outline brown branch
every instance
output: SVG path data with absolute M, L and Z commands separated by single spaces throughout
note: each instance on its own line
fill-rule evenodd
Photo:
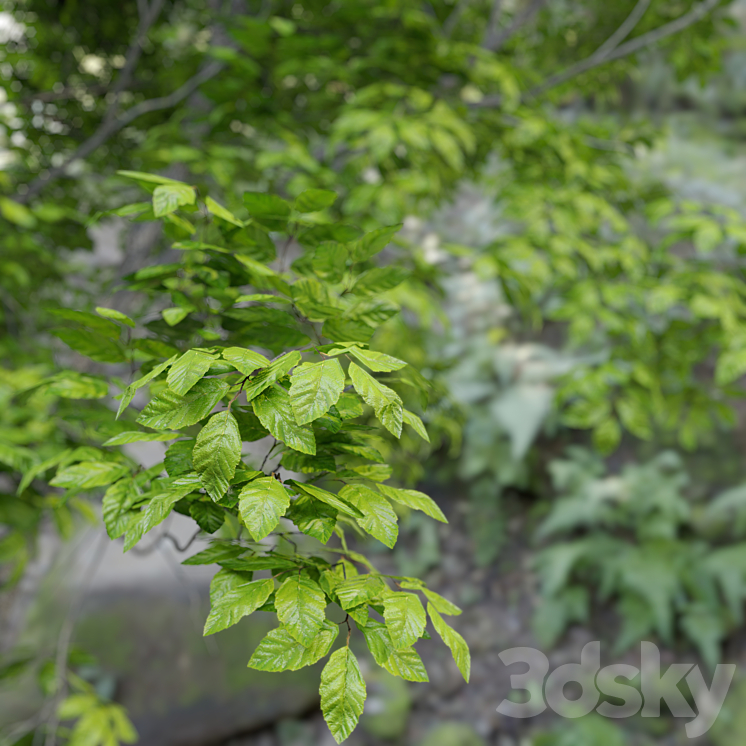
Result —
M 114 134 L 142 115 L 175 106 L 192 93 L 202 84 L 219 73 L 224 67 L 222 63 L 214 62 L 208 65 L 179 88 L 169 95 L 144 101 L 128 109 L 123 115 L 112 120 L 104 121 L 97 131 L 86 141 L 79 146 L 76 150 L 63 164 L 48 171 L 45 178 L 39 177 L 30 184 L 26 193 L 18 197 L 17 202 L 26 203 L 50 183 L 63 175 L 71 163 L 77 160 L 86 158 Z
M 641 17 L 645 10 L 640 11 L 640 6 L 644 4 L 644 0 L 640 1 L 630 16 L 607 42 L 589 57 L 552 76 L 522 96 L 522 101 L 531 100 L 551 89 L 558 86 L 579 75 L 603 64 L 629 56 L 654 45 L 660 41 L 687 28 L 700 20 L 722 0 L 705 0 L 678 19 L 620 45 L 619 42 L 628 34 L 639 19 L 633 25 L 631 20 L 637 13 Z M 476 108 L 491 108 L 499 106 L 502 101 L 502 96 L 496 95 L 487 97 L 471 105 Z M 631 26 L 624 36 L 620 33 L 626 25 Z M 614 41 L 618 37 L 614 48 L 609 43 Z M 604 55 L 598 54 L 604 49 Z
M 530 21 L 533 17 L 542 7 L 547 0 L 532 0 L 522 12 L 518 13 L 511 23 L 499 33 L 494 35 L 489 44 L 485 43 L 483 47 L 490 51 L 496 52 L 526 24 Z

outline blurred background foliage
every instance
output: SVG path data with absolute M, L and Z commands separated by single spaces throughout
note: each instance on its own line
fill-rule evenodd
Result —
M 246 190 L 272 190 L 291 199 L 310 187 L 337 191 L 334 216 L 363 229 L 400 222 L 404 225 L 382 256 L 411 272 L 408 280 L 384 295 L 398 309 L 371 341 L 412 363 L 428 381 L 430 445 L 406 435 L 406 454 L 388 448 L 400 483 L 436 488 L 467 538 L 469 560 L 499 578 L 518 555 L 534 600 L 529 618 L 542 645 L 560 647 L 572 627 L 612 639 L 619 655 L 645 637 L 714 666 L 742 632 L 746 577 L 743 375 L 746 371 L 746 149 L 746 6 L 741 0 L 430 0 L 123 0 L 7 0 L 0 15 L 0 269 L 0 496 L 3 677 L 36 676 L 48 709 L 64 686 L 72 692 L 59 716 L 89 723 L 59 736 L 74 744 L 129 742 L 134 735 L 85 654 L 58 642 L 30 650 L 19 645 L 47 546 L 79 534 L 81 521 L 100 522 L 97 490 L 64 502 L 47 480 L 56 466 L 79 459 L 120 430 L 102 367 L 112 363 L 124 386 L 130 374 L 104 319 L 86 313 L 103 304 L 146 320 L 155 336 L 193 338 L 189 315 L 199 304 L 170 244 L 190 234 L 174 213 L 161 229 L 117 209 L 142 197 L 116 170 L 156 171 L 220 196 L 237 217 L 246 212 L 235 196 Z M 537 745 L 675 742 L 677 729 L 651 734 L 592 718 L 571 724 L 542 725 L 521 735 Z M 449 556 L 442 537 L 412 516 L 394 560 L 405 574 L 440 573 Z M 502 726 L 481 733 L 431 716 L 430 746 L 519 737 Z M 371 723 L 367 737 L 406 742 L 408 704 Z M 717 746 L 743 742 L 735 704 L 712 737 Z M 35 743 L 36 716 L 7 728 L 6 743 Z M 272 733 L 283 744 L 314 742 L 301 725 Z M 171 309 L 154 306 L 147 291 L 159 287 L 171 292 Z M 142 343 L 139 361 L 158 358 L 166 348 Z M 100 364 L 82 361 L 81 346 L 99 351 Z M 393 692 L 381 701 L 408 702 L 406 692 Z M 140 292 L 123 294 L 125 278 Z M 173 263 L 171 274 L 150 267 Z

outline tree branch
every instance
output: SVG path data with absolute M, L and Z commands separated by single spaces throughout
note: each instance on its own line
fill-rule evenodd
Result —
M 469 4 L 471 0 L 459 0 L 459 2 L 446 20 L 443 26 L 443 32 L 446 37 L 450 37 L 455 29 L 464 11 Z
M 620 45 L 621 41 L 628 35 L 642 16 L 646 8 L 646 0 L 640 0 L 631 14 L 607 42 L 589 57 L 552 76 L 522 96 L 522 101 L 530 100 L 567 81 L 600 65 L 626 57 L 654 45 L 663 39 L 678 33 L 699 21 L 722 1 L 720 0 L 705 0 L 678 19 Z M 499 106 L 502 101 L 502 96 L 496 95 L 487 97 L 471 105 L 476 108 L 491 108 Z
M 490 51 L 496 52 L 516 33 L 542 8 L 547 0 L 532 0 L 525 9 L 516 16 L 511 23 L 491 40 L 489 44 L 486 43 L 482 46 Z
M 114 134 L 142 115 L 175 106 L 192 93 L 203 83 L 215 76 L 224 68 L 223 64 L 218 62 L 212 62 L 175 91 L 168 95 L 144 101 L 128 109 L 121 117 L 107 118 L 93 135 L 78 147 L 75 151 L 63 164 L 48 171 L 45 178 L 37 178 L 29 185 L 26 193 L 16 198 L 20 203 L 26 203 L 35 196 L 50 183 L 63 175 L 72 162 L 85 158 L 92 153 Z
M 489 19 L 487 28 L 484 35 L 481 47 L 490 51 L 493 47 L 497 34 L 498 23 L 502 4 L 502 0 L 494 0 Z

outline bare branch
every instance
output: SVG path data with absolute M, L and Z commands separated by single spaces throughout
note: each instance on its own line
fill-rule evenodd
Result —
M 498 34 L 495 34 L 490 44 L 482 44 L 485 49 L 496 52 L 526 24 L 530 21 L 533 17 L 542 7 L 547 0 L 532 0 L 524 10 L 517 14 L 511 23 Z
M 641 35 L 623 44 L 619 44 L 630 32 L 642 16 L 645 8 L 639 9 L 645 0 L 640 1 L 630 16 L 606 43 L 589 57 L 552 76 L 522 96 L 522 101 L 530 100 L 563 83 L 600 65 L 626 57 L 656 44 L 663 39 L 678 33 L 699 21 L 719 4 L 722 0 L 705 0 L 681 17 L 654 30 Z M 496 95 L 487 97 L 471 105 L 476 108 L 491 108 L 499 106 L 502 101 L 502 96 Z M 622 33 L 627 25 L 629 29 Z
M 490 51 L 493 47 L 495 41 L 502 3 L 502 0 L 494 0 L 489 19 L 487 28 L 484 35 L 481 47 Z
M 463 13 L 466 8 L 470 3 L 471 0 L 459 0 L 459 2 L 446 20 L 443 26 L 443 32 L 446 37 L 450 37 L 458 24 Z
M 594 54 L 602 58 L 617 48 L 627 37 L 637 25 L 651 4 L 651 0 L 639 0 L 628 17 L 614 33 Z
M 26 203 L 35 196 L 50 183 L 63 175 L 72 162 L 86 158 L 114 134 L 142 115 L 175 106 L 196 90 L 200 85 L 216 75 L 223 69 L 224 65 L 218 62 L 213 62 L 208 65 L 179 88 L 168 95 L 144 101 L 128 109 L 121 117 L 107 118 L 93 135 L 78 147 L 74 153 L 62 164 L 48 171 L 45 178 L 38 178 L 29 184 L 27 192 L 17 198 L 17 202 Z

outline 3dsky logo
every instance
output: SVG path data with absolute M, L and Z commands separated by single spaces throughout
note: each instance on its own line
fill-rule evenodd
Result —
M 693 718 L 685 727 L 688 738 L 699 737 L 708 731 L 718 716 L 733 678 L 736 666 L 732 664 L 717 664 L 709 689 L 698 666 L 684 663 L 674 663 L 661 675 L 660 651 L 654 643 L 641 642 L 641 669 L 628 664 L 615 664 L 600 668 L 601 643 L 597 641 L 586 644 L 581 653 L 581 662 L 561 665 L 549 673 L 549 659 L 540 650 L 524 647 L 513 648 L 498 654 L 505 666 L 521 663 L 530 666 L 525 673 L 511 675 L 512 689 L 528 691 L 528 701 L 520 703 L 504 700 L 496 710 L 506 717 L 527 718 L 540 714 L 549 707 L 562 717 L 577 718 L 588 714 L 595 709 L 598 714 L 610 718 L 627 718 L 641 712 L 641 717 L 660 717 L 662 700 L 674 717 Z M 565 695 L 565 686 L 573 682 L 580 686 L 583 692 L 579 698 L 571 699 Z M 696 713 L 677 686 L 682 679 L 687 683 L 696 709 Z M 622 683 L 618 679 L 634 680 L 639 674 L 639 687 Z M 622 702 L 615 705 L 606 700 L 598 704 L 602 694 Z

